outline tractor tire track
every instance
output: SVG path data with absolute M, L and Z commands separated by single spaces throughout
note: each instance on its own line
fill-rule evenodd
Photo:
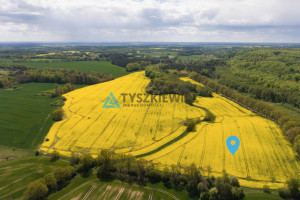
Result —
M 93 184 L 89 190 L 82 199 L 82 200 L 86 200 L 90 195 L 97 187 L 96 184 Z
M 206 142 L 207 130 L 206 132 L 207 128 L 207 125 L 205 128 L 205 131 L 202 132 L 204 132 L 203 145 L 202 152 L 200 160 L 200 166 L 199 164 L 200 168 L 203 168 L 203 163 L 205 155 L 206 147 Z
M 247 158 L 245 150 L 244 142 L 242 138 L 242 134 L 241 133 L 240 128 L 235 118 L 234 120 L 233 120 L 236 125 L 236 127 L 237 127 L 240 140 L 240 144 L 242 148 L 243 155 L 246 168 L 247 178 L 250 178 L 250 174 L 249 167 L 247 160 Z M 224 143 L 225 145 L 225 142 Z
M 132 116 L 135 112 L 133 110 L 130 115 L 127 119 L 125 123 L 125 125 L 123 129 L 124 130 L 127 128 L 128 124 L 128 123 L 130 120 Z M 118 141 L 122 135 L 123 132 L 120 132 L 118 136 L 113 144 L 111 148 L 115 148 L 116 145 Z
M 69 196 L 70 195 L 75 192 L 82 187 L 93 182 L 94 181 L 90 181 L 86 182 L 78 186 L 66 194 L 59 198 L 57 199 L 60 200 L 64 199 L 64 198 Z
M 181 162 L 184 152 L 186 148 L 186 143 L 182 148 L 182 150 L 179 157 L 177 164 L 177 166 L 179 166 Z
M 88 153 L 96 143 L 97 141 L 102 135 L 110 125 L 112 121 L 113 121 L 115 117 L 120 111 L 119 109 L 118 112 L 116 112 L 108 122 L 104 128 L 92 143 L 88 149 L 87 150 Z
M 288 158 L 290 157 L 283 146 L 282 142 L 280 140 L 279 136 L 280 132 L 279 134 L 278 132 L 275 128 L 271 127 L 271 125 L 269 121 L 267 121 L 268 125 L 269 128 L 272 133 L 275 132 L 277 133 L 275 134 L 274 135 L 276 140 L 285 156 L 285 157 L 288 161 L 290 165 L 294 170 L 297 173 L 294 175 L 299 175 L 300 173 L 299 169 L 298 168 L 292 160 Z
M 254 132 L 259 143 L 263 153 L 265 159 L 268 165 L 268 167 L 270 170 L 271 181 L 272 180 L 274 182 L 276 181 L 271 165 L 267 155 L 266 154 L 266 153 L 263 147 L 263 144 L 260 137 L 257 133 L 257 131 L 254 131 Z M 250 120 L 248 120 L 250 123 L 253 129 L 256 130 L 256 129 L 252 121 Z

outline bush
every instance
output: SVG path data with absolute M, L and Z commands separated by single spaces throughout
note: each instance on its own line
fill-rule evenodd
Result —
M 230 199 L 235 200 L 240 200 L 244 199 L 245 195 L 242 188 L 234 187 L 233 187 L 231 191 L 232 193 L 232 198 Z
M 288 186 L 288 188 L 290 192 L 291 197 L 296 198 L 294 199 L 298 199 L 300 198 L 299 185 L 300 187 L 299 180 L 292 178 L 290 179 L 286 182 Z
M 198 200 L 209 200 L 210 198 L 210 196 L 208 192 L 203 192 L 202 194 L 201 192 L 200 199 Z
M 198 96 L 207 97 L 213 97 L 212 92 L 212 90 L 210 88 L 206 87 L 200 87 L 198 90 Z
M 57 181 L 53 173 L 49 173 L 44 176 L 44 181 L 48 188 L 50 192 L 52 192 L 56 191 L 57 187 L 58 187 L 57 185 Z
M 44 179 L 39 179 L 29 184 L 23 196 L 25 200 L 37 200 L 44 199 L 46 196 L 48 192 L 48 189 L 46 185 L 43 180 Z
M 185 103 L 190 104 L 188 105 L 193 105 L 193 104 L 196 99 L 196 95 L 195 95 L 191 93 L 187 93 L 189 94 L 185 95 Z
M 63 96 L 62 95 L 61 100 L 66 101 L 67 99 L 67 98 Z
M 35 156 L 39 156 L 40 152 L 38 151 L 36 151 L 35 154 Z
M 58 184 L 62 184 L 71 179 L 75 174 L 75 169 L 73 167 L 69 166 L 69 167 L 62 168 L 62 167 L 55 169 L 53 173 L 55 178 L 56 179 Z
M 196 123 L 194 119 L 188 118 L 185 123 L 187 127 L 186 131 L 190 132 L 195 131 L 196 131 Z
M 70 160 L 70 165 L 75 166 L 73 165 L 78 165 L 80 161 L 80 159 L 79 155 L 78 155 L 73 152 L 71 157 Z
M 240 185 L 237 177 L 233 176 L 231 176 L 230 179 L 230 184 L 234 187 L 240 187 Z
M 56 121 L 61 121 L 63 119 L 64 113 L 63 109 L 62 108 L 58 108 L 54 111 L 53 112 L 53 120 Z
M 294 141 L 294 145 L 293 146 L 295 150 L 298 154 L 299 156 L 300 154 L 300 135 L 299 135 L 295 137 Z
M 102 165 L 98 168 L 97 173 L 97 177 L 101 180 L 108 180 L 112 179 L 112 175 L 108 171 L 104 165 Z
M 160 182 L 161 178 L 161 176 L 157 170 L 151 170 L 147 175 L 148 178 L 150 182 L 154 184 L 155 183 L 156 183 Z
M 268 185 L 264 185 L 263 188 L 263 192 L 269 194 L 271 193 L 271 191 Z
M 216 118 L 215 115 L 214 116 L 211 112 L 207 111 L 206 112 L 206 116 L 205 114 L 204 121 L 206 121 L 213 122 L 215 119 Z
M 58 152 L 56 151 L 54 151 L 51 155 L 51 161 L 53 162 L 59 160 L 60 156 Z
M 284 188 L 280 188 L 279 191 L 279 196 L 284 199 L 288 199 L 290 196 L 290 191 L 288 189 Z

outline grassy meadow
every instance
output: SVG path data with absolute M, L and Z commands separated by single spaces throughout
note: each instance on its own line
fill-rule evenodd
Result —
M 95 200 L 93 199 L 109 200 L 113 199 L 124 200 L 130 199 L 131 200 L 150 200 L 148 199 L 157 200 L 161 199 L 168 200 L 178 200 L 180 199 L 191 200 L 186 191 L 178 192 L 173 189 L 169 189 L 165 188 L 162 184 L 150 184 L 145 187 L 141 187 L 137 185 L 130 185 L 118 181 L 104 182 L 98 180 L 95 175 L 93 175 L 88 178 L 79 177 L 75 177 L 69 185 L 61 190 L 53 194 L 48 197 L 49 200 L 53 200 L 84 199 L 88 199 Z
M 71 69 L 77 71 L 94 72 L 100 72 L 107 73 L 112 75 L 116 78 L 128 74 L 128 72 L 126 72 L 125 68 L 114 65 L 107 61 L 74 61 L 70 62 L 22 62 L 17 64 L 21 64 L 32 67 L 47 68 Z
M 68 164 L 67 162 L 63 161 L 50 162 L 49 158 L 35 157 L 29 157 L 27 158 L 10 161 L 0 163 L 0 199 L 16 199 L 21 198 L 28 184 L 42 177 L 46 174 L 54 170 L 55 168 L 63 166 L 67 166 Z
M 55 83 L 27 83 L 18 85 L 19 89 L 13 90 L 0 90 L 0 121 L 1 119 L 0 128 L 0 145 L 4 145 L 18 148 L 35 149 L 42 141 L 52 124 L 52 111 L 56 108 L 49 105 L 57 99 L 44 96 L 36 96 L 42 91 L 53 89 L 55 88 Z

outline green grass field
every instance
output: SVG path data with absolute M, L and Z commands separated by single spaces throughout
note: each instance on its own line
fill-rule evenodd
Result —
M 158 200 L 162 199 L 169 200 L 174 200 L 181 199 L 188 200 L 190 199 L 186 191 L 182 192 L 177 192 L 174 190 L 170 190 L 162 186 L 162 184 L 147 185 L 146 187 L 142 187 L 135 185 L 130 185 L 117 181 L 107 182 L 103 182 L 98 180 L 94 174 L 88 178 L 78 177 L 80 176 L 75 177 L 69 185 L 61 190 L 53 194 L 48 197 L 49 200 L 53 200 L 84 199 L 94 199 L 109 200 L 113 199 L 124 200 L 130 199 L 131 200 L 149 200 L 147 199 Z
M 164 52 L 159 51 L 155 51 L 151 52 L 143 52 L 139 54 L 151 56 L 153 57 L 168 56 L 175 56 L 173 57 L 177 56 L 177 52 Z
M 67 166 L 68 164 L 67 162 L 59 160 L 55 162 L 50 162 L 50 158 L 34 157 L 27 157 L 29 158 L 20 159 L 12 161 L 4 162 L 0 163 L 0 199 L 16 199 L 21 198 L 28 184 L 42 177 L 46 174 L 52 171 L 56 168 L 60 166 Z
M 8 58 L 0 58 L 0 64 L 1 62 L 4 63 L 12 63 L 12 60 Z
M 264 194 L 263 189 L 250 188 L 242 187 L 243 190 L 246 196 L 244 200 L 283 200 L 279 197 L 278 190 L 270 190 L 270 194 L 265 193 Z
M 284 113 L 285 113 L 291 117 L 291 118 L 295 118 L 294 119 L 299 121 L 300 119 L 300 109 L 299 109 L 288 104 L 280 103 L 276 103 L 266 102 L 269 104 L 275 107 Z
M 214 58 L 214 56 L 212 55 L 192 55 L 190 56 L 178 56 L 178 59 L 184 61 L 191 60 L 195 61 L 204 60 L 208 60 Z
M 117 77 L 123 76 L 128 74 L 128 72 L 126 72 L 125 68 L 114 65 L 109 62 L 105 61 L 73 61 L 71 62 L 52 62 L 48 63 L 40 62 L 25 62 L 19 63 L 17 64 L 21 64 L 32 67 L 58 68 L 63 69 L 70 69 L 78 71 L 95 72 L 99 72 L 108 73 L 112 75 L 116 78 Z
M 56 100 L 45 96 L 37 96 L 35 95 L 45 90 L 54 89 L 55 85 L 54 83 L 28 83 L 19 85 L 20 89 L 14 90 L 0 90 L 0 145 L 10 146 L 16 148 L 35 149 L 42 141 L 52 124 L 52 116 L 51 114 L 55 107 L 49 105 Z
M 283 199 L 278 196 L 279 195 L 270 194 L 261 193 L 259 194 L 254 194 L 248 195 L 243 199 L 246 200 L 281 200 Z
M 16 85 L 20 89 L 12 90 L 0 90 L 0 150 L 1 150 L 1 145 L 3 145 L 2 149 L 6 149 L 5 151 L 0 151 L 0 156 L 0 161 L 7 157 L 20 157 L 20 155 L 17 151 L 13 152 L 13 150 L 18 148 L 30 150 L 35 150 L 38 145 L 41 144 L 42 140 L 49 130 L 53 123 L 52 117 L 52 111 L 57 107 L 49 105 L 59 99 L 57 98 L 52 98 L 45 96 L 38 96 L 43 91 L 55 89 L 55 83 L 28 83 Z M 80 88 L 86 85 L 75 85 L 75 88 Z
M 1 162 L 14 159 L 22 158 L 30 156 L 34 155 L 32 150 L 22 149 L 6 146 L 0 145 L 0 162 Z

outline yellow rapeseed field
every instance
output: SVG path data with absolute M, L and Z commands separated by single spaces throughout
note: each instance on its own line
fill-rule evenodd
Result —
M 65 119 L 54 124 L 47 135 L 48 141 L 43 142 L 40 150 L 51 153 L 54 149 L 67 156 L 74 152 L 87 152 L 95 156 L 103 149 L 113 149 L 117 153 L 127 153 L 153 161 L 162 167 L 173 165 L 185 166 L 194 163 L 202 169 L 204 174 L 221 175 L 223 171 L 240 178 L 241 185 L 252 187 L 261 187 L 268 184 L 271 188 L 282 187 L 288 178 L 299 176 L 300 164 L 295 158 L 295 154 L 290 145 L 284 138 L 281 131 L 276 123 L 260 116 L 217 94 L 213 94 L 213 98 L 203 97 L 198 97 L 193 107 L 181 102 L 160 103 L 154 106 L 128 107 L 124 106 L 122 93 L 145 93 L 145 89 L 150 80 L 141 72 L 138 72 L 107 82 L 87 87 L 73 91 L 64 95 L 67 99 L 63 108 L 66 115 Z M 183 123 L 187 118 L 203 118 L 206 109 L 215 115 L 216 119 L 214 123 L 203 122 L 199 123 L 195 132 L 186 133 Z M 240 139 L 240 147 L 233 156 L 226 147 L 226 139 L 233 135 Z M 121 108 L 101 108 L 111 92 L 119 103 Z M 183 78 L 183 80 L 199 84 L 187 78 Z M 130 103 L 128 96 L 125 103 Z

